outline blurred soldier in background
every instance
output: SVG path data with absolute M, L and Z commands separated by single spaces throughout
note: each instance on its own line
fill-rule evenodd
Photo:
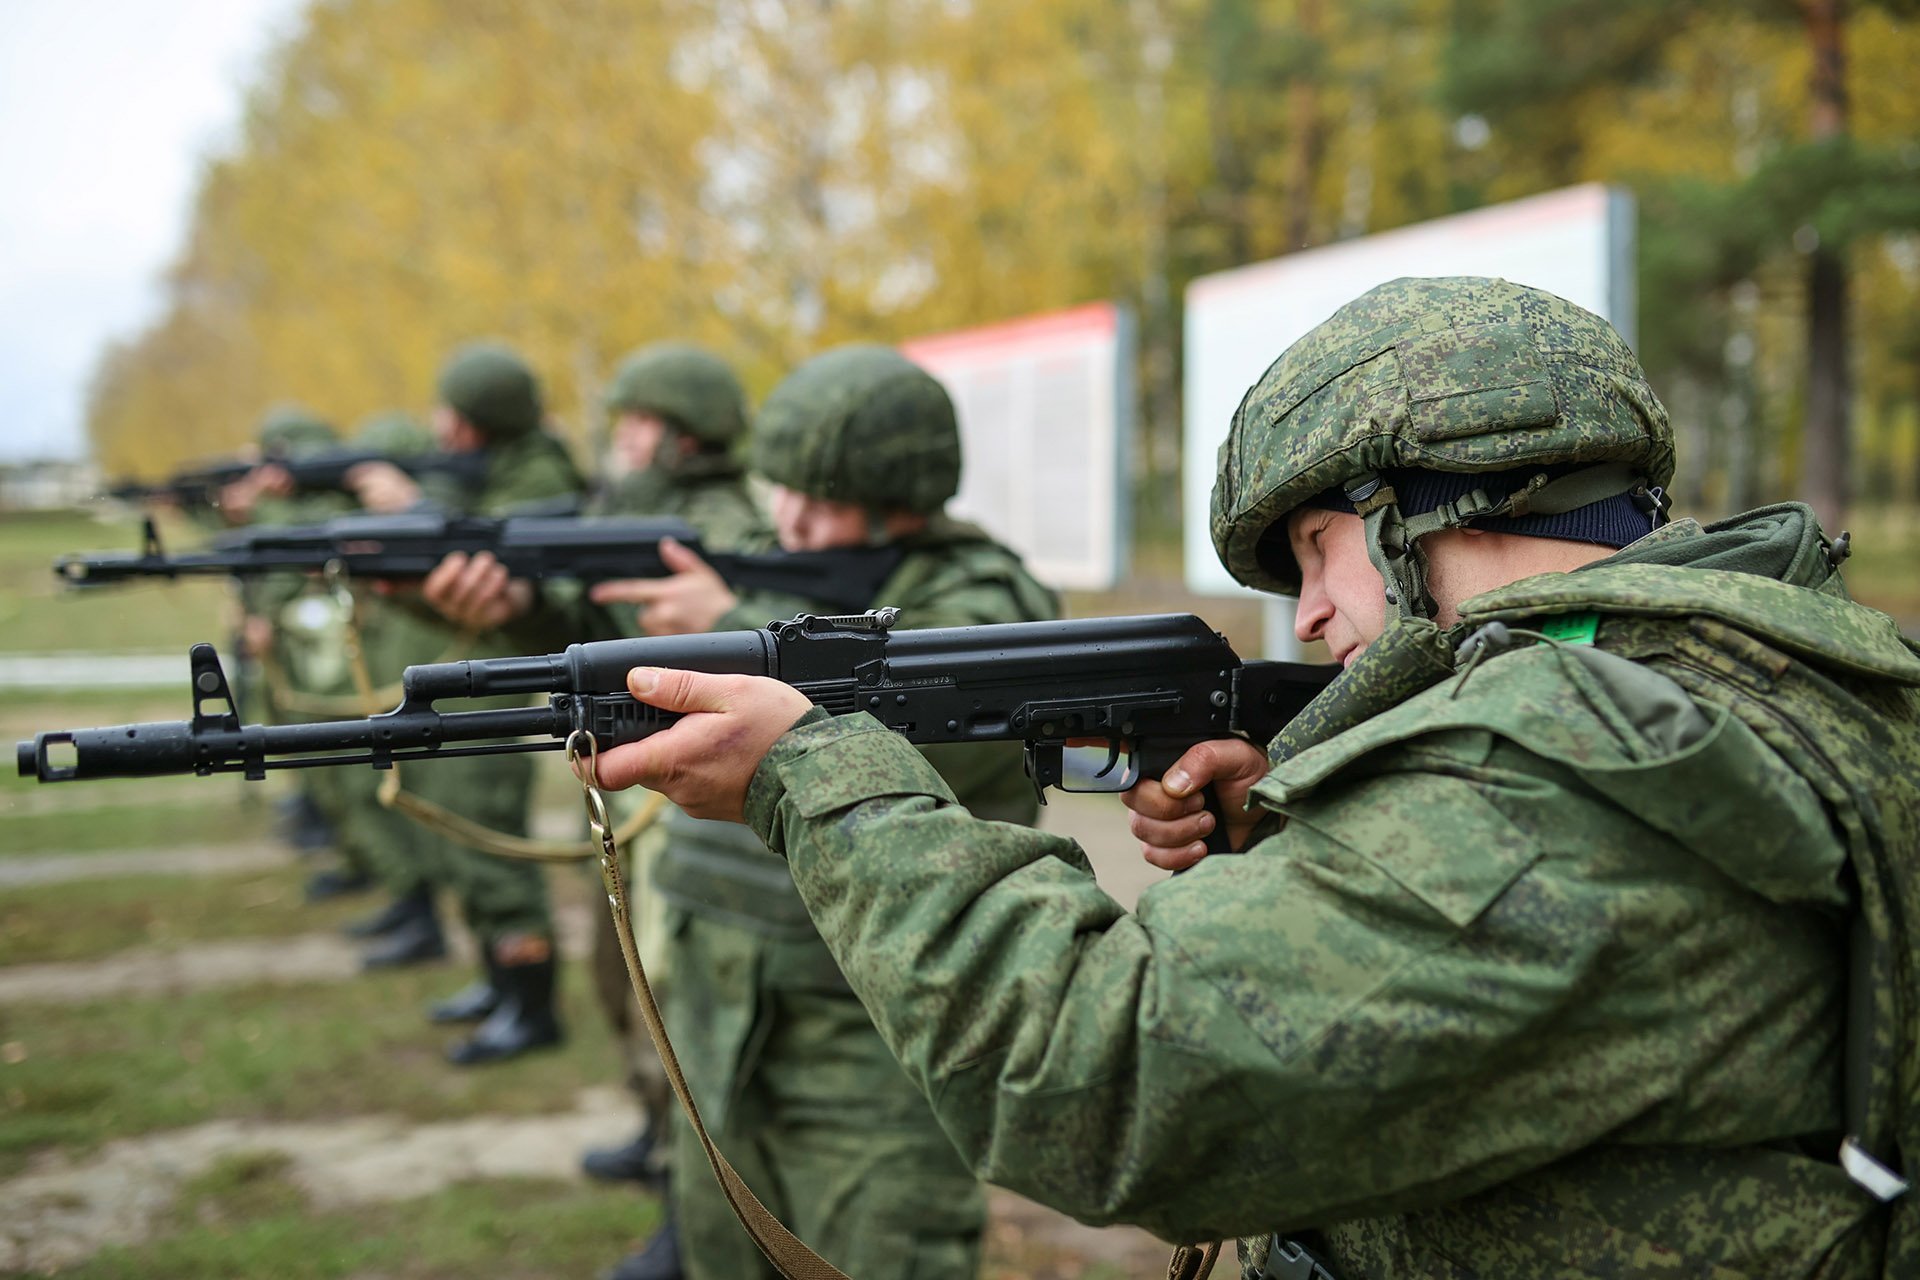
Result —
M 346 934 L 375 942 L 364 958 L 374 968 L 437 959 L 445 953 L 433 895 L 435 886 L 447 883 L 447 868 L 453 855 L 446 838 L 380 803 L 378 794 L 388 772 L 342 770 L 353 799 L 345 838 L 365 850 L 365 859 L 390 895 L 388 904 L 374 915 L 347 924 Z M 386 710 L 398 701 L 392 686 L 408 664 L 444 654 L 444 629 L 428 618 L 377 593 L 360 590 L 353 596 L 354 620 L 366 681 L 377 690 L 370 706 L 356 679 L 348 694 L 364 709 L 342 713 L 355 715 Z M 362 424 L 354 438 L 355 445 L 398 459 L 432 451 L 436 446 L 432 431 L 402 412 L 377 414 Z M 421 480 L 428 502 L 458 503 L 458 493 L 438 490 L 434 478 Z M 396 944 L 384 941 L 396 933 L 404 935 Z
M 911 748 L 866 716 L 832 719 L 777 681 L 636 671 L 635 694 L 689 716 L 665 733 L 601 756 L 600 779 L 661 785 L 697 813 L 746 818 L 779 851 L 845 974 L 974 1170 L 1087 1222 L 1133 1221 L 1177 1241 L 1239 1237 L 1243 1277 L 1585 1276 L 1904 1277 L 1920 1274 L 1920 1210 L 1908 1188 L 1920 1142 L 1916 918 L 1920 918 L 1920 655 L 1889 617 L 1850 602 L 1837 570 L 1846 553 L 1798 503 L 1764 508 L 1712 526 L 1661 523 L 1674 438 L 1634 355 L 1603 320 L 1540 290 L 1468 278 L 1392 281 L 1348 304 L 1284 353 L 1245 397 L 1220 456 L 1212 534 L 1223 563 L 1244 584 L 1299 596 L 1298 633 L 1327 642 L 1347 670 L 1269 745 L 1206 741 L 1127 797 L 1151 861 L 1192 871 L 1148 889 L 1130 916 L 1101 891 L 1072 842 L 971 819 Z M 1208 838 L 1245 855 L 1206 857 Z
M 543 867 L 447 843 L 445 875 L 481 948 L 481 980 L 431 1010 L 434 1021 L 479 1021 L 471 1037 L 450 1049 L 449 1059 L 460 1066 L 491 1062 L 559 1043 L 563 1035 L 554 1007 L 557 955 Z M 544 430 L 541 390 L 529 366 L 508 347 L 477 343 L 455 352 L 440 372 L 433 428 L 439 447 L 449 452 L 483 452 L 488 459 L 487 480 L 479 492 L 463 498 L 477 514 L 502 515 L 521 505 L 578 495 L 583 483 L 560 441 Z M 519 754 L 442 761 L 408 773 L 405 783 L 421 797 L 503 834 L 522 836 L 527 832 L 533 773 L 531 758 Z M 348 481 L 369 511 L 390 512 L 443 505 L 400 469 L 385 462 L 357 466 Z M 475 657 L 517 652 L 498 632 L 464 634 L 442 624 L 418 661 L 430 661 L 452 650 Z M 394 962 L 412 948 L 426 950 L 441 944 L 431 912 L 388 935 L 369 963 Z M 511 705 L 512 698 L 477 705 Z
M 744 828 L 675 813 L 653 879 L 668 908 L 667 933 L 676 996 L 665 1014 L 699 1106 L 716 1140 L 768 1207 L 830 1261 L 855 1276 L 905 1275 L 971 1280 L 979 1268 L 985 1198 L 911 1082 L 900 1070 L 810 921 L 781 860 Z M 933 627 L 1023 621 L 1056 616 L 1058 601 L 1029 575 L 1013 552 L 942 512 L 960 479 L 960 440 L 953 404 L 937 380 L 888 347 L 851 345 L 804 363 L 775 389 L 756 419 L 753 466 L 774 485 L 773 514 L 781 545 L 793 551 L 892 543 L 907 554 L 872 603 L 899 606 L 904 627 Z M 696 1280 L 774 1275 L 703 1168 L 704 1156 L 684 1119 L 678 1123 L 673 1204 L 688 1272 Z M 712 569 L 694 560 L 670 580 L 596 589 L 595 599 L 639 604 L 639 625 L 652 634 L 761 626 L 793 603 L 738 599 Z M 1038 811 L 1018 745 L 930 748 L 924 753 L 962 804 L 979 817 L 1030 826 Z M 616 1280 L 655 1280 L 643 1252 L 614 1274 Z
M 343 609 L 331 593 L 307 575 L 295 571 L 241 580 L 236 587 L 242 613 L 240 632 L 248 664 L 258 668 L 267 709 L 276 722 L 317 718 L 295 704 L 342 688 L 347 679 Z M 256 438 L 263 464 L 221 490 L 213 513 L 224 526 L 313 524 L 353 510 L 351 500 L 339 493 L 297 493 L 274 461 L 325 451 L 340 445 L 337 430 L 303 407 L 287 405 L 268 412 Z M 345 833 L 350 802 L 345 781 L 332 770 L 307 770 L 296 781 L 296 796 L 286 815 L 289 840 L 304 853 L 331 846 L 341 855 L 342 866 L 314 872 L 306 886 L 309 901 L 320 901 L 374 886 L 373 869 Z
M 677 517 L 692 525 L 706 546 L 724 550 L 760 549 L 773 542 L 772 527 L 754 500 L 735 450 L 747 430 L 747 407 L 740 381 L 724 361 L 700 347 L 664 342 L 635 351 L 617 369 L 604 399 L 611 426 L 614 473 L 589 510 L 595 515 Z M 426 599 L 452 621 L 465 626 L 507 626 L 528 651 L 550 650 L 583 640 L 638 633 L 631 610 L 610 611 L 586 598 L 576 583 L 511 581 L 490 555 L 449 557 L 425 585 Z M 642 1108 L 643 1124 L 630 1143 L 585 1154 L 582 1167 L 592 1177 L 664 1186 L 670 1169 L 669 1115 L 674 1105 L 662 1066 L 639 1020 L 611 917 L 596 911 L 593 962 L 596 991 L 622 1054 L 629 1084 Z M 656 999 L 665 1004 L 671 988 L 663 900 L 651 888 L 652 868 L 667 839 L 665 824 L 657 822 L 633 842 L 630 905 L 635 933 Z M 671 1280 L 682 1273 L 670 1216 L 667 1225 L 615 1274 L 643 1280 Z M 626 600 L 649 583 L 609 583 L 601 594 Z M 624 795 L 616 803 L 616 819 L 630 816 L 641 797 Z

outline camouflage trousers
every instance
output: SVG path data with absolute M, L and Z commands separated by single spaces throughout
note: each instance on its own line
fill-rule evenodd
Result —
M 983 1192 L 933 1118 L 931 1110 L 885 1047 L 862 1006 L 846 991 L 780 989 L 781 947 L 740 928 L 674 911 L 670 926 L 674 998 L 665 1015 L 675 1043 L 714 1139 L 764 1204 L 804 1241 L 852 1277 L 973 1280 L 979 1268 L 986 1207 Z M 687 1272 L 693 1280 L 752 1280 L 776 1275 L 734 1218 L 684 1117 L 676 1116 L 673 1200 Z
M 484 947 L 506 936 L 529 935 L 552 939 L 554 934 L 544 868 L 540 863 L 488 854 L 434 836 L 435 853 L 429 861 L 440 863 L 437 878 L 458 897 L 464 920 Z M 534 762 L 526 754 L 452 759 L 402 766 L 402 785 L 409 791 L 493 829 L 512 835 L 527 834 Z
M 338 803 L 342 813 L 334 819 L 343 857 L 351 864 L 376 878 L 397 899 L 436 882 L 439 839 L 399 813 L 380 805 L 377 794 L 385 775 L 366 767 L 312 771 L 332 775 L 327 779 L 329 796 L 322 806 Z

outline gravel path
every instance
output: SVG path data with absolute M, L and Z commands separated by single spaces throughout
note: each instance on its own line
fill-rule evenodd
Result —
M 488 1117 L 420 1124 L 379 1116 L 296 1124 L 221 1121 L 111 1142 L 84 1160 L 43 1159 L 29 1172 L 0 1185 L 0 1272 L 51 1272 L 113 1245 L 136 1245 L 145 1240 L 185 1183 L 229 1156 L 261 1153 L 285 1156 L 290 1177 L 320 1210 L 429 1195 L 459 1180 L 519 1177 L 567 1180 L 577 1178 L 581 1150 L 631 1136 L 633 1104 L 618 1087 L 583 1090 L 569 1111 L 534 1117 Z

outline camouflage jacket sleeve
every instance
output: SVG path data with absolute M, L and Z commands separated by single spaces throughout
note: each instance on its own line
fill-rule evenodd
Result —
M 1288 826 L 1244 855 L 1215 857 L 1150 889 L 1130 915 L 1097 886 L 1079 847 L 1054 835 L 971 819 L 914 750 L 865 716 L 832 721 L 814 715 L 776 744 L 749 791 L 748 821 L 789 862 L 801 894 L 853 989 L 976 1173 L 1090 1222 L 1130 1221 L 1173 1239 L 1216 1238 L 1431 1207 L 1520 1176 L 1597 1142 L 1741 1144 L 1837 1126 L 1838 928 L 1828 910 L 1766 900 L 1550 762 L 1486 730 L 1450 729 L 1372 750 L 1286 800 Z M 1827 838 L 1818 800 L 1787 777 L 1776 802 L 1747 793 L 1732 838 L 1772 851 Z M 1750 748 L 1736 722 L 1715 729 L 1714 750 Z

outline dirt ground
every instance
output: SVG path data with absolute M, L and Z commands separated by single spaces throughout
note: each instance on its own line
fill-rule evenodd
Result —
M 488 1115 L 421 1124 L 372 1113 L 311 1124 L 220 1121 L 115 1140 L 79 1159 L 55 1151 L 33 1158 L 25 1172 L 0 1184 L 0 1272 L 52 1274 L 113 1245 L 138 1246 L 161 1224 L 183 1185 L 229 1157 L 258 1154 L 277 1157 L 315 1211 L 423 1195 L 456 1182 L 490 1178 L 576 1179 L 581 1150 L 624 1138 L 632 1125 L 631 1102 L 613 1086 L 583 1090 L 563 1109 L 533 1117 Z M 294 936 L 135 947 L 83 961 L 0 966 L 0 1007 L 15 1008 L 113 998 L 153 998 L 242 984 L 345 982 L 357 974 L 357 951 L 345 938 L 318 932 Z M 1164 1275 L 1167 1247 L 1139 1230 L 1087 1228 L 1002 1190 L 992 1193 L 992 1250 L 1021 1258 L 1022 1273 L 1043 1280 L 1076 1276 L 1100 1265 L 1128 1276 Z M 284 862 L 285 854 L 268 843 L 83 854 L 31 854 L 0 860 L 0 888 L 152 874 L 211 876 L 244 873 Z M 1044 825 L 1073 835 L 1089 848 L 1105 887 L 1127 905 L 1160 874 L 1137 860 L 1125 833 L 1124 812 L 1109 798 L 1056 797 L 1044 814 Z M 560 914 L 563 951 L 582 953 L 589 924 L 585 906 L 576 903 Z M 563 831 L 568 816 L 554 814 L 541 825 Z M 456 934 L 456 950 L 471 953 L 471 940 Z

